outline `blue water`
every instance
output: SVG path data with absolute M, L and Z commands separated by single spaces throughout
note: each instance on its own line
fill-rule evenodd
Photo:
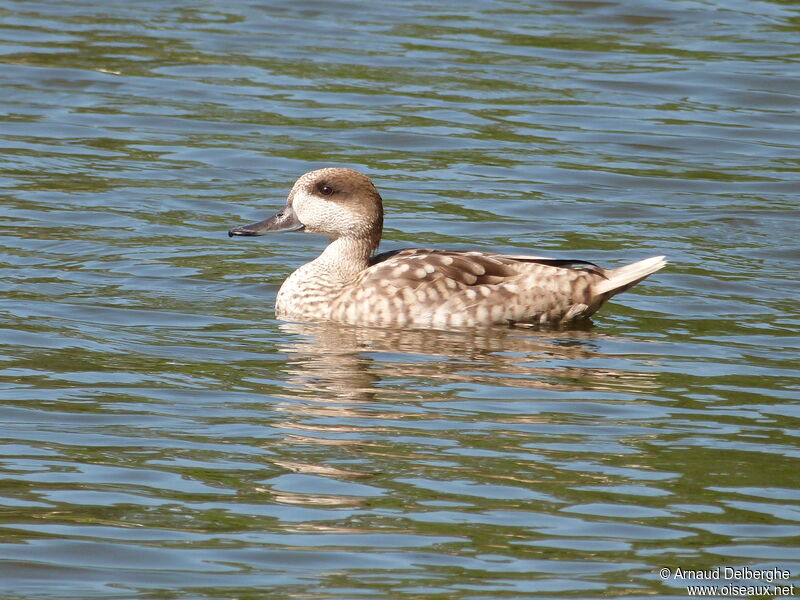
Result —
M 370 598 L 687 597 L 688 580 L 676 572 L 731 567 L 791 572 L 770 584 L 798 587 L 800 518 L 797 266 L 800 11 L 790 2 L 749 1 L 393 3 L 0 1 L 0 183 L 3 255 L 0 261 L 0 596 L 11 599 L 227 598 Z M 583 258 L 610 267 L 665 253 L 670 266 L 606 306 L 589 327 L 559 332 L 501 328 L 474 332 L 402 331 L 284 323 L 274 319 L 274 294 L 289 271 L 316 256 L 326 241 L 302 234 L 230 240 L 227 229 L 274 213 L 300 173 L 328 164 L 355 167 L 371 175 L 383 195 L 387 215 L 383 249 L 424 246 Z M 714 586 L 764 583 L 714 579 Z

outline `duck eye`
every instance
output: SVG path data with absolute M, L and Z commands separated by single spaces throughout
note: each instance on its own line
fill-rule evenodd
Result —
M 334 191 L 332 187 L 328 185 L 320 185 L 318 189 L 321 194 L 325 196 L 329 196 L 333 194 Z

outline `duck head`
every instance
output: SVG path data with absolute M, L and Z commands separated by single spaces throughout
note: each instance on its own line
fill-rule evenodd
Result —
M 358 171 L 346 168 L 325 168 L 306 173 L 297 180 L 288 196 L 285 207 L 275 215 L 259 222 L 233 228 L 228 232 L 229 236 L 253 236 L 290 231 L 300 231 L 325 235 L 332 240 L 344 237 L 367 241 L 374 247 L 378 245 L 382 231 L 383 217 L 382 199 L 369 177 Z

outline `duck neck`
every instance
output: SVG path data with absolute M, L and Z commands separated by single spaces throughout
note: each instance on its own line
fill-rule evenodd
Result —
M 318 273 L 323 274 L 332 281 L 339 282 L 345 282 L 351 280 L 369 266 L 369 262 L 376 246 L 371 240 L 346 237 L 342 237 L 332 240 L 319 257 L 307 265 Z

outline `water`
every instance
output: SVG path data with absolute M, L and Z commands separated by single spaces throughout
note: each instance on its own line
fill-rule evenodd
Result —
M 799 12 L 792 2 L 755 1 L 376 3 L 76 2 L 0 0 L 0 172 L 2 232 L 0 583 L 3 598 L 369 598 L 686 597 L 688 584 L 675 569 L 787 569 L 798 583 L 800 519 L 797 268 Z M 226 230 L 274 212 L 299 174 L 321 165 L 351 165 L 373 176 L 388 209 L 384 249 L 415 245 L 575 257 L 613 266 L 664 253 L 670 266 L 605 308 L 589 327 L 566 331 L 502 330 L 467 332 L 397 331 L 280 323 L 272 312 L 276 288 L 291 269 L 315 256 L 325 241 L 299 234 L 230 241 Z

